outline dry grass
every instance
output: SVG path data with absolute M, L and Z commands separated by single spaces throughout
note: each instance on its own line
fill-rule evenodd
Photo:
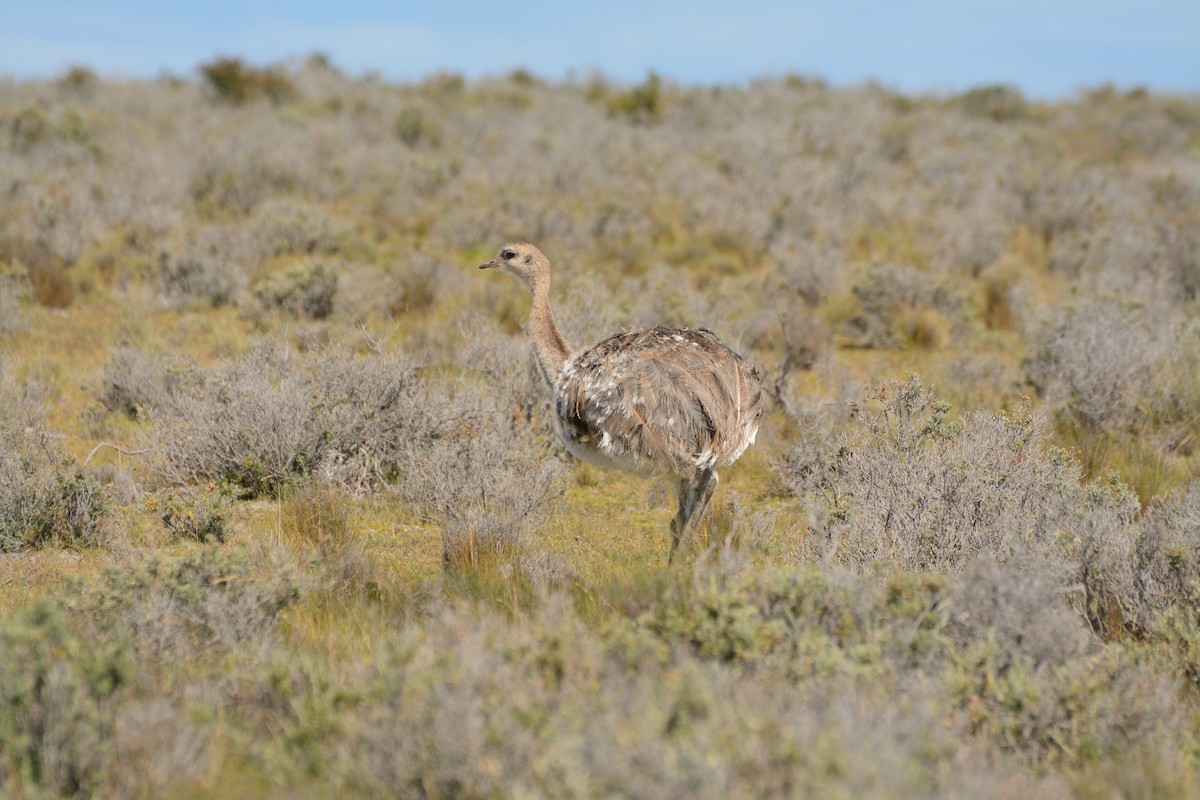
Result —
M 375 569 L 364 538 L 353 528 L 351 518 L 352 500 L 333 489 L 312 487 L 288 496 L 280 501 L 279 530 L 282 541 L 296 556 L 315 568 L 319 589 L 339 598 L 357 597 L 366 593 L 374 584 Z

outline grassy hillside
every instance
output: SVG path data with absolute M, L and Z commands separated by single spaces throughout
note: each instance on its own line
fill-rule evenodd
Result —
M 875 85 L 836 89 L 796 76 L 738 87 L 619 86 L 598 77 L 552 85 L 522 73 L 474 83 L 446 73 L 409 86 L 348 77 L 316 58 L 268 68 L 217 60 L 188 80 L 107 81 L 80 67 L 53 81 L 0 81 L 0 795 L 24 797 L 594 797 L 1197 797 L 1200 781 L 1200 98 L 1098 88 L 1057 103 L 1034 102 L 1003 86 L 952 96 L 904 96 Z M 707 326 L 757 366 L 771 397 L 757 445 L 729 470 L 682 563 L 667 569 L 672 501 L 666 488 L 573 462 L 560 448 L 523 329 L 529 302 L 523 286 L 475 267 L 512 239 L 536 241 L 553 260 L 557 319 L 577 348 L 627 326 L 662 324 Z

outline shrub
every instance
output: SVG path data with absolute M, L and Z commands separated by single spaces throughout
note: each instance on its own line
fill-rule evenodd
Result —
M 254 297 L 264 310 L 280 312 L 288 316 L 318 320 L 327 318 L 333 311 L 337 284 L 337 275 L 321 263 L 294 267 L 282 273 L 277 273 L 260 282 L 254 289 Z
M 466 372 L 479 378 L 492 394 L 492 399 L 500 413 L 507 412 L 519 421 L 539 425 L 548 437 L 558 437 L 551 395 L 537 365 L 535 354 L 525 336 L 506 336 L 489 329 L 491 323 L 465 319 L 463 324 L 464 351 L 459 358 Z
M 258 214 L 260 233 L 259 250 L 272 255 L 307 254 L 328 254 L 336 252 L 346 232 L 328 217 L 321 208 L 307 203 L 272 199 L 264 202 Z
M 1105 498 L 1079 489 L 1079 469 L 1063 452 L 1045 448 L 1044 420 L 1027 408 L 1004 414 L 974 413 L 952 423 L 948 405 L 934 399 L 931 391 L 912 375 L 905 382 L 888 382 L 871 389 L 868 405 L 859 407 L 859 422 L 866 437 L 846 441 L 828 456 L 815 482 L 826 500 L 817 510 L 824 557 L 858 569 L 882 559 L 906 570 L 956 569 L 986 553 L 1004 561 L 1019 553 L 1051 547 L 1057 526 L 1109 507 Z M 784 482 L 799 486 L 813 485 L 814 479 L 784 474 Z M 809 459 L 807 469 L 821 469 Z
M 232 508 L 231 498 L 225 489 L 181 496 L 170 493 L 162 503 L 161 514 L 162 521 L 174 540 L 188 539 L 200 542 L 225 542 Z M 157 500 L 146 505 L 154 507 L 147 510 L 159 510 Z
M 1064 564 L 1028 562 L 1018 565 L 1003 565 L 990 557 L 983 557 L 966 568 L 952 583 L 952 600 L 949 604 L 946 632 L 957 646 L 964 648 L 985 640 L 994 645 L 996 657 L 1006 662 L 1024 661 L 1036 669 L 1064 664 L 1088 650 L 1091 638 L 1083 617 L 1072 605 L 1063 584 Z
M 971 116 L 980 117 L 998 122 L 1018 120 L 1027 115 L 1027 103 L 1019 90 L 1013 87 L 1004 85 L 991 85 L 971 89 L 956 98 L 954 102 L 962 111 Z
M 128 466 L 119 462 L 110 462 L 96 466 L 93 472 L 97 480 L 104 488 L 107 496 L 116 506 L 127 507 L 138 504 L 142 497 L 141 491 L 132 471 Z
M 859 309 L 843 323 L 843 330 L 856 346 L 873 347 L 887 347 L 902 343 L 914 344 L 920 347 L 935 346 L 945 341 L 948 325 L 944 318 L 958 313 L 963 303 L 944 287 L 917 270 L 909 267 L 884 266 L 871 268 L 852 288 Z
M 117 700 L 131 679 L 131 667 L 120 640 L 92 641 L 79 637 L 60 609 L 46 602 L 18 611 L 0 626 L 0 749 L 3 753 L 4 770 L 0 770 L 0 790 L 18 795 L 40 790 L 54 796 L 94 796 L 112 765 Z
M 898 315 L 893 325 L 894 330 L 899 341 L 909 347 L 917 349 L 939 349 L 947 343 L 949 336 L 949 326 L 945 318 L 932 309 L 903 311 Z
M 55 481 L 48 493 L 33 502 L 34 514 L 38 521 L 30 541 L 37 544 L 95 545 L 101 543 L 105 536 L 104 518 L 108 511 L 107 496 L 103 488 L 93 476 L 79 467 L 62 467 L 56 472 Z
M 230 646 L 255 630 L 256 614 L 270 610 L 272 603 L 231 603 L 228 597 L 258 591 L 282 579 L 276 574 L 264 576 L 259 587 L 245 586 L 229 560 L 219 560 L 202 576 L 182 570 L 156 572 L 151 587 L 129 575 L 147 576 L 145 566 L 119 566 L 94 585 L 79 586 L 62 601 L 43 601 L 9 614 L 0 624 L 0 761 L 0 793 L 34 797 L 131 796 L 181 790 L 211 777 L 214 737 L 188 710 L 186 701 L 163 692 L 147 698 L 146 668 L 157 664 L 132 658 L 153 645 L 172 644 L 154 649 L 154 656 L 177 655 L 193 658 L 211 652 L 214 642 Z M 191 639 L 182 651 L 177 645 L 204 627 L 211 635 Z
M 179 392 L 158 416 L 153 438 L 157 447 L 156 470 L 173 484 L 230 483 L 246 496 L 277 494 L 291 483 L 312 475 L 354 491 L 368 491 L 404 478 L 422 441 L 440 435 L 458 415 L 458 409 L 440 403 L 424 385 L 416 367 L 408 362 L 382 357 L 353 357 L 333 350 L 308 359 L 269 345 L 264 345 L 205 372 L 197 383 Z
M 301 597 L 301 580 L 284 562 L 264 560 L 241 548 L 210 544 L 192 547 L 177 555 L 154 553 L 141 562 L 110 567 L 100 579 L 80 587 L 69 607 L 95 622 L 98 638 L 125 637 L 148 664 L 157 661 L 183 661 L 204 656 L 215 658 L 237 648 L 256 652 L 271 646 L 282 611 Z
M 222 57 L 201 65 L 200 70 L 206 82 L 219 99 L 236 104 L 241 104 L 253 99 L 264 97 L 275 103 L 292 99 L 296 93 L 294 85 L 289 77 L 279 68 L 257 68 L 246 65 L 240 58 Z
M 190 195 L 197 213 L 201 218 L 214 219 L 231 216 L 240 217 L 248 215 L 274 190 L 278 190 L 288 182 L 288 177 L 272 169 L 273 165 L 257 154 L 243 155 L 241 159 L 236 158 L 240 154 L 235 151 L 234 156 L 222 158 L 218 157 L 202 161 L 190 184 Z
M 14 273 L 0 265 L 0 335 L 21 330 L 25 327 L 26 323 L 21 310 L 21 305 L 31 294 L 29 286 L 23 275 Z
M 18 154 L 27 153 L 39 144 L 49 139 L 52 131 L 51 125 L 41 110 L 35 107 L 24 107 L 8 115 L 5 121 L 8 130 L 10 147 Z
M 24 192 L 25 207 L 17 206 L 8 218 L 9 237 L 0 236 L 0 254 L 24 265 L 28 281 L 36 299 L 47 307 L 64 308 L 70 304 L 77 290 L 85 289 L 87 285 L 78 275 L 71 273 L 70 268 L 78 263 L 99 232 L 95 201 L 82 193 L 69 193 L 59 189 L 41 188 Z M 14 230 L 13 221 L 18 221 Z
M 440 144 L 441 136 L 440 128 L 430 117 L 427 111 L 417 106 L 409 106 L 400 110 L 395 117 L 394 130 L 398 139 L 409 147 L 415 147 L 423 143 L 435 148 Z
M 133 797 L 164 797 L 201 788 L 213 776 L 217 749 L 217 736 L 194 719 L 194 711 L 178 700 L 159 697 L 153 699 L 126 702 L 119 708 L 114 731 L 114 754 L 109 778 L 116 796 Z
M 167 407 L 173 394 L 183 385 L 196 377 L 187 367 L 170 365 L 165 359 L 155 357 L 136 347 L 120 346 L 109 349 L 109 359 L 104 368 L 102 375 L 101 403 L 110 411 L 126 414 L 132 418 L 142 420 L 151 418 L 155 412 Z
M 722 667 L 649 635 L 625 629 L 596 637 L 558 601 L 516 624 L 490 613 L 482 618 L 449 611 L 425 628 L 425 634 L 373 663 L 369 694 L 340 714 L 347 732 L 334 742 L 333 775 L 345 790 L 368 795 L 410 790 L 427 796 L 470 795 L 691 797 L 840 796 L 1056 796 L 1051 783 L 1039 783 L 1006 757 L 990 762 L 934 693 L 913 685 L 896 690 L 891 702 L 879 702 L 878 685 L 841 682 L 806 683 L 761 660 L 753 670 Z M 811 618 L 791 616 L 782 602 L 776 611 L 779 629 Z M 803 654 L 818 657 L 817 643 Z
M 684 643 L 700 658 L 748 664 L 781 662 L 788 674 L 803 678 L 877 678 L 883 671 L 927 665 L 941 653 L 940 633 L 946 623 L 947 583 L 942 577 L 896 574 L 886 581 L 871 577 L 838 579 L 809 567 L 744 570 L 726 574 L 707 568 L 698 569 L 692 584 L 679 598 L 664 598 L 653 611 L 641 615 L 638 622 L 667 641 Z
M 52 258 L 35 260 L 28 268 L 28 282 L 34 298 L 41 305 L 48 308 L 65 309 L 74 302 L 76 295 L 75 285 L 63 264 Z
M 293 372 L 282 351 L 262 346 L 255 351 L 214 368 L 190 391 L 181 392 L 157 417 L 154 439 L 158 449 L 155 467 L 174 485 L 229 482 L 247 496 L 278 492 L 288 481 L 310 474 L 315 466 L 323 431 L 314 428 L 313 398 L 299 375 Z
M 721 572 L 698 571 L 691 587 L 677 598 L 664 598 L 637 620 L 666 642 L 680 642 L 701 658 L 781 671 L 793 679 L 828 686 L 848 677 L 880 685 L 894 681 L 895 691 L 907 695 L 923 676 L 940 676 L 948 700 L 959 706 L 972 732 L 1036 763 L 1103 758 L 1159 732 L 1157 718 L 1176 725 L 1169 684 L 1133 659 L 1117 653 L 1097 653 L 1080 616 L 1068 605 L 1056 569 L 1005 568 L 986 558 L 951 582 L 939 576 L 887 575 L 848 579 L 809 568 Z M 1153 711 L 1131 700 L 1143 696 Z
M 1174 608 L 1157 615 L 1151 631 L 1152 640 L 1161 653 L 1165 651 L 1166 660 L 1170 667 L 1192 690 L 1200 691 L 1200 619 L 1193 610 Z
M 94 477 L 71 464 L 44 427 L 31 398 L 10 384 L 5 374 L 0 370 L 0 554 L 32 546 L 56 545 L 65 546 L 100 544 L 108 539 L 109 530 L 105 523 L 108 506 L 105 490 Z
M 1026 364 L 1026 369 L 1035 386 L 1053 403 L 1059 404 L 1080 423 L 1108 430 L 1127 428 L 1139 419 L 1155 396 L 1154 383 L 1167 360 L 1176 358 L 1183 344 L 1180 330 L 1172 325 L 1170 320 L 1154 319 L 1118 302 L 1091 300 L 1061 313 L 1040 332 L 1034 354 Z M 1112 335 L 1118 329 L 1122 335 Z
M 990 330 L 1011 330 L 1021 318 L 1024 296 L 1027 292 L 1023 275 L 1019 266 L 1008 260 L 999 260 L 989 265 L 981 271 L 980 278 L 982 285 L 982 311 L 984 323 Z
M 1157 613 L 1175 608 L 1194 615 L 1200 612 L 1200 482 L 1193 481 L 1175 495 L 1150 507 L 1141 521 L 1138 538 L 1131 554 L 1137 590 L 1136 606 L 1132 608 L 1129 622 L 1136 631 L 1145 632 L 1150 628 Z
M 783 483 L 805 502 L 813 518 L 811 551 L 828 562 L 859 569 L 882 560 L 905 570 L 959 571 L 983 558 L 1037 573 L 1044 582 L 1021 588 L 1023 595 L 1064 593 L 1099 636 L 1145 635 L 1157 612 L 1173 607 L 1195 608 L 1198 552 L 1190 534 L 1190 493 L 1155 508 L 1138 523 L 1138 497 L 1115 477 L 1081 485 L 1079 467 L 1061 451 L 1046 446 L 1043 420 L 1026 408 L 1003 414 L 975 413 L 951 424 L 948 407 L 938 401 L 913 377 L 872 389 L 869 406 L 858 408 L 866 436 L 851 436 L 792 452 L 778 465 Z M 978 578 L 981 591 L 990 578 L 985 572 Z
M 810 309 L 818 308 L 826 301 L 838 282 L 843 255 L 840 249 L 827 246 L 820 246 L 806 239 L 795 236 L 786 236 L 773 243 L 770 251 L 772 256 L 780 265 L 779 271 L 784 291 L 790 299 L 797 298 Z
M 171 303 L 179 307 L 196 304 L 215 308 L 234 302 L 246 287 L 249 265 L 241 261 L 235 245 L 226 233 L 219 229 L 210 228 L 202 230 L 195 240 L 176 253 L 162 252 L 159 259 L 158 270 L 161 289 Z
M 968 719 L 970 733 L 993 740 L 1001 749 L 1026 753 L 1032 762 L 1043 765 L 1097 759 L 1117 753 L 1156 736 L 1166 727 L 1179 725 L 1170 685 L 1128 656 L 1104 653 L 1074 660 L 1053 670 L 1036 668 L 1023 660 L 1012 660 L 991 640 L 963 650 L 947 673 L 947 690 L 958 699 Z
M 833 345 L 831 328 L 811 309 L 798 304 L 789 304 L 776 315 L 761 314 L 756 317 L 746 336 L 748 344 L 756 349 L 777 348 L 782 351 L 771 367 L 764 367 L 768 377 L 764 382 L 776 402 L 787 406 L 789 378 L 797 371 L 810 370 L 829 357 Z M 763 360 L 755 358 L 760 365 L 764 364 Z
M 468 563 L 493 554 L 515 553 L 527 528 L 534 523 L 546 504 L 563 492 L 567 468 L 526 425 L 513 419 L 509 410 L 500 405 L 485 401 L 482 394 L 466 392 L 460 400 L 469 420 L 440 438 L 430 440 L 418 452 L 420 468 L 411 471 L 398 488 L 426 516 L 443 524 L 443 553 L 446 563 Z
M 394 276 L 390 275 L 377 265 L 364 262 L 348 261 L 338 263 L 338 285 L 335 301 L 334 315 L 344 320 L 352 320 L 358 325 L 376 324 L 375 320 L 389 320 L 402 316 L 407 309 L 404 290 Z M 431 325 L 419 332 L 421 338 L 439 342 L 443 346 L 453 345 L 453 338 L 437 335 L 435 327 Z M 434 357 L 439 348 L 430 353 L 422 346 L 424 342 L 414 342 L 413 346 L 404 348 L 410 352 L 421 352 L 429 357 Z M 382 349 L 383 342 L 372 338 L 376 345 L 367 344 L 370 349 Z
M 56 81 L 57 88 L 66 94 L 89 98 L 94 95 L 100 82 L 98 77 L 92 69 L 84 65 L 72 65 Z
M 661 78 L 651 71 L 643 83 L 609 98 L 606 103 L 610 117 L 621 116 L 637 124 L 648 125 L 656 123 L 662 118 L 664 107 Z
M 788 439 L 788 447 L 772 464 L 781 487 L 797 498 L 804 498 L 813 493 L 822 491 L 826 484 L 829 472 L 842 445 L 843 431 L 858 410 L 857 403 L 848 399 L 834 402 L 802 401 L 793 403 L 783 394 L 783 409 L 795 427 Z

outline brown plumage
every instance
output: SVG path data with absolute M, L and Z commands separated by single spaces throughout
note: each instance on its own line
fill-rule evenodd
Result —
M 716 467 L 732 464 L 754 441 L 764 408 L 760 382 L 755 370 L 707 329 L 641 328 L 615 334 L 584 350 L 573 352 L 554 322 L 549 299 L 551 268 L 544 254 L 532 244 L 512 243 L 500 249 L 496 258 L 480 268 L 499 267 L 527 283 L 533 295 L 529 329 L 541 371 L 553 392 L 560 431 L 569 450 L 584 461 L 645 476 L 668 478 L 675 487 L 680 509 L 671 523 L 672 559 L 690 520 L 701 516 L 717 484 Z

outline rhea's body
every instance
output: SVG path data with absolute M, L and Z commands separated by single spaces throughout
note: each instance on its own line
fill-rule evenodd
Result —
M 755 440 L 762 404 L 758 380 L 751 369 L 708 330 L 659 327 L 618 333 L 569 358 L 554 388 L 559 428 L 570 452 L 587 462 L 649 477 L 683 475 L 733 463 Z

